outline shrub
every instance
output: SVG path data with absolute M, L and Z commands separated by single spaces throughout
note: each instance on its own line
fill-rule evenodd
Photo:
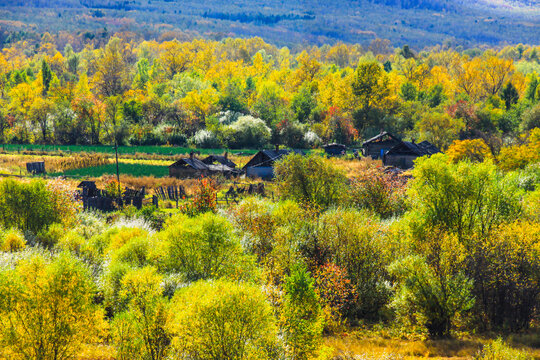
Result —
M 485 345 L 482 350 L 473 358 L 476 360 L 533 360 L 534 358 L 531 354 L 525 351 L 511 348 L 500 338 L 490 343 Z
M 287 353 L 293 359 L 304 360 L 311 359 L 317 356 L 320 350 L 323 325 L 323 319 L 318 295 L 315 291 L 314 281 L 311 278 L 309 273 L 303 265 L 295 265 L 291 271 L 291 275 L 285 279 L 284 289 L 285 291 L 281 313 L 280 321 L 284 334 L 287 347 Z
M 48 186 L 44 181 L 38 180 L 33 180 L 29 182 L 17 181 L 9 179 L 0 182 L 0 225 L 6 228 L 14 227 L 22 231 L 29 231 L 35 234 L 53 223 L 64 223 L 73 221 L 75 212 L 75 208 L 71 199 L 69 199 L 65 191 L 54 184 Z
M 170 219 L 166 224 L 163 231 L 159 235 L 168 248 L 165 267 L 170 271 L 185 273 L 187 281 L 194 281 L 200 279 L 216 278 L 225 276 L 238 277 L 243 277 L 249 274 L 245 267 L 251 268 L 251 259 L 245 256 L 229 222 L 224 218 L 211 213 L 207 213 L 191 219 L 184 215 L 178 215 Z
M 383 218 L 387 218 L 393 216 L 398 216 L 404 213 L 406 209 L 406 179 L 394 174 L 386 174 L 376 169 L 370 170 L 355 178 L 351 182 L 351 186 L 350 197 L 352 204 L 360 208 L 368 209 L 376 213 Z
M 193 145 L 198 148 L 220 148 L 219 140 L 213 132 L 206 130 L 198 130 L 195 134 L 189 141 Z
M 229 148 L 242 148 L 263 147 L 269 143 L 271 135 L 271 130 L 262 119 L 257 118 L 247 115 L 243 116 L 240 116 L 237 121 L 226 127 L 223 134 L 225 142 Z
M 11 229 L 6 231 L 1 234 L 0 243 L 0 250 L 6 252 L 14 252 L 22 250 L 26 247 L 26 243 L 23 234 L 19 230 L 15 229 Z
M 275 171 L 276 183 L 280 196 L 284 199 L 291 199 L 300 202 L 311 203 L 325 208 L 340 203 L 343 199 L 343 195 L 346 191 L 346 178 L 342 170 L 333 166 L 330 161 L 317 156 L 303 156 L 293 153 L 287 156 L 275 163 Z
M 14 268 L 2 269 L 0 276 L 0 336 L 3 349 L 21 358 L 38 359 L 69 359 L 76 355 L 83 344 L 94 341 L 103 325 L 103 314 L 93 302 L 94 288 L 89 276 L 82 264 L 64 253 L 52 260 L 36 255 L 21 261 Z
M 418 321 L 424 323 L 431 337 L 449 336 L 453 322 L 457 316 L 472 308 L 475 299 L 471 294 L 473 283 L 460 272 L 453 274 L 435 271 L 428 266 L 423 258 L 416 256 L 411 256 L 395 262 L 389 268 L 389 273 L 396 278 L 398 286 L 392 305 L 400 315 L 412 315 Z
M 202 178 L 197 180 L 197 187 L 193 196 L 191 200 L 181 206 L 180 211 L 190 216 L 194 216 L 208 212 L 216 213 L 217 203 L 217 191 L 211 179 L 206 178 Z
M 175 314 L 171 327 L 175 334 L 173 341 L 173 347 L 181 356 L 203 360 L 222 359 L 269 359 L 276 346 L 276 328 L 272 310 L 264 295 L 258 287 L 236 282 L 219 280 L 208 282 L 201 281 L 191 285 L 177 293 L 172 300 L 172 308 Z

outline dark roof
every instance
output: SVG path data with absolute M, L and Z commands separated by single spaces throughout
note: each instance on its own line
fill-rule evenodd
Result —
M 244 167 L 244 169 L 250 167 L 259 166 L 272 167 L 274 162 L 287 155 L 294 152 L 295 153 L 304 156 L 305 154 L 303 151 L 294 149 L 294 150 L 283 149 L 281 150 L 262 150 L 255 154 L 252 158 Z
M 217 163 L 228 166 L 228 167 L 232 168 L 236 167 L 236 164 L 232 161 L 227 158 L 227 157 L 220 155 L 209 155 L 209 156 L 203 159 L 202 162 L 208 165 L 212 164 Z
M 432 144 L 426 141 L 419 143 L 414 143 L 410 142 L 402 141 L 387 151 L 385 155 L 390 154 L 412 154 L 418 156 L 430 155 L 441 152 L 438 148 Z
M 76 187 L 81 188 L 83 188 L 96 189 L 97 187 L 94 181 L 83 181 Z
M 200 160 L 194 157 L 193 158 L 189 157 L 185 157 L 187 158 L 182 158 L 177 161 L 169 166 L 170 167 L 183 166 L 187 166 L 192 168 L 196 170 L 208 170 L 208 165 L 204 163 Z
M 324 145 L 323 147 L 324 149 L 338 147 L 336 148 L 346 149 L 346 145 L 336 143 L 332 143 L 330 144 Z
M 374 142 L 378 140 L 383 138 L 383 137 L 387 136 L 397 141 L 401 141 L 401 139 L 386 131 L 385 131 L 367 140 L 362 143 L 362 146 L 364 146 L 369 143 Z

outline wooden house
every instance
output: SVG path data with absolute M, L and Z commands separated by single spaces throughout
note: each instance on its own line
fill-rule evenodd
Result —
M 403 169 L 408 169 L 414 167 L 414 161 L 419 157 L 429 155 L 427 156 L 440 152 L 438 148 L 432 144 L 426 141 L 420 143 L 408 142 L 403 141 L 398 144 L 386 152 L 383 157 L 383 164 L 386 166 L 394 166 Z
M 208 165 L 216 165 L 221 164 L 233 169 L 236 168 L 236 164 L 228 158 L 228 154 L 227 152 L 223 155 L 210 155 L 202 160 L 202 162 Z
M 274 177 L 274 163 L 285 156 L 293 152 L 301 155 L 305 155 L 303 151 L 297 150 L 281 150 L 277 148 L 274 150 L 262 150 L 255 154 L 253 157 L 243 168 L 245 171 L 247 176 L 253 177 L 257 177 L 265 179 L 270 179 Z
M 332 143 L 333 144 L 328 144 L 323 146 L 324 152 L 325 150 L 326 155 L 331 156 L 342 156 L 346 154 L 346 146 L 342 144 Z
M 196 178 L 201 176 L 205 176 L 209 175 L 210 170 L 208 165 L 204 163 L 200 160 L 195 157 L 192 152 L 189 157 L 179 159 L 179 160 L 169 166 L 169 176 L 183 179 L 184 178 Z
M 401 142 L 401 139 L 395 136 L 390 133 L 385 131 L 374 137 L 363 142 L 362 147 L 362 153 L 365 157 L 369 156 L 373 159 L 379 159 L 383 157 L 386 152 Z

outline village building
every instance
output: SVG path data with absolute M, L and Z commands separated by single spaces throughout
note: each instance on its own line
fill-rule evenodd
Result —
M 202 160 L 202 162 L 208 165 L 216 165 L 221 164 L 219 165 L 224 165 L 230 168 L 236 168 L 236 164 L 228 158 L 228 154 L 226 151 L 224 155 L 210 155 Z
M 333 144 L 328 144 L 323 146 L 323 148 L 325 152 L 328 156 L 344 156 L 346 153 L 346 146 L 342 144 L 332 143 Z
M 402 141 L 398 144 L 386 152 L 383 157 L 383 164 L 386 166 L 392 166 L 404 169 L 409 169 L 414 166 L 414 162 L 418 157 L 435 154 L 441 152 L 438 148 L 432 144 L 426 141 L 418 143 Z
M 226 158 L 228 157 L 212 155 L 202 160 L 196 158 L 192 152 L 189 157 L 182 158 L 169 166 L 169 176 L 182 179 L 189 178 L 195 178 L 203 176 L 208 176 L 216 174 L 222 174 L 226 176 L 237 174 L 238 170 L 235 169 L 236 165 L 231 161 Z
M 294 152 L 303 156 L 306 154 L 300 150 L 288 150 L 276 148 L 275 150 L 262 150 L 255 154 L 253 157 L 243 168 L 245 171 L 247 176 L 252 177 L 256 177 L 266 179 L 270 179 L 274 177 L 274 166 L 275 162 L 287 155 Z
M 395 146 L 401 143 L 401 139 L 388 132 L 385 131 L 374 137 L 369 139 L 362 143 L 362 153 L 364 157 L 370 156 L 373 159 L 381 159 L 387 151 L 391 149 Z

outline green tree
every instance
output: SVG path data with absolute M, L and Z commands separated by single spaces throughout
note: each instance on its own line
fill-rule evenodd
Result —
M 502 88 L 501 95 L 502 99 L 505 101 L 506 109 L 506 111 L 510 109 L 512 105 L 517 104 L 517 103 L 519 99 L 519 95 L 516 88 L 515 87 L 511 82 L 508 82 L 506 86 Z
M 56 259 L 52 260 L 39 255 L 34 255 L 21 261 L 13 268 L 8 267 L 0 270 L 0 340 L 3 350 L 7 350 L 17 358 L 37 360 L 55 359 L 57 360 L 70 359 L 77 355 L 82 345 L 95 340 L 104 324 L 102 311 L 93 303 L 94 287 L 88 273 L 81 263 L 65 254 L 61 254 Z
M 173 348 L 181 355 L 202 360 L 227 359 L 233 360 L 250 359 L 271 359 L 272 349 L 276 347 L 276 326 L 271 307 L 259 287 L 242 283 L 219 280 L 210 282 L 200 281 L 181 290 L 175 295 L 172 301 L 172 308 L 175 313 L 171 328 L 175 335 L 173 342 Z
M 338 203 L 342 201 L 346 186 L 346 178 L 342 170 L 334 167 L 330 161 L 314 155 L 310 156 L 303 156 L 295 153 L 291 153 L 279 161 L 275 165 L 275 173 L 276 183 L 280 196 L 284 199 L 291 199 L 301 202 L 311 203 L 326 208 Z
M 52 79 L 52 72 L 46 60 L 44 59 L 43 58 L 41 65 L 41 71 L 43 88 L 42 95 L 46 96 L 49 90 L 51 81 Z
M 323 327 L 323 319 L 318 295 L 316 294 L 314 286 L 314 281 L 304 266 L 296 264 L 291 270 L 291 275 L 285 279 L 284 289 L 285 291 L 281 313 L 280 323 L 284 333 L 287 346 L 287 352 L 292 359 L 303 360 L 315 358 L 318 354 L 321 344 L 321 338 Z

